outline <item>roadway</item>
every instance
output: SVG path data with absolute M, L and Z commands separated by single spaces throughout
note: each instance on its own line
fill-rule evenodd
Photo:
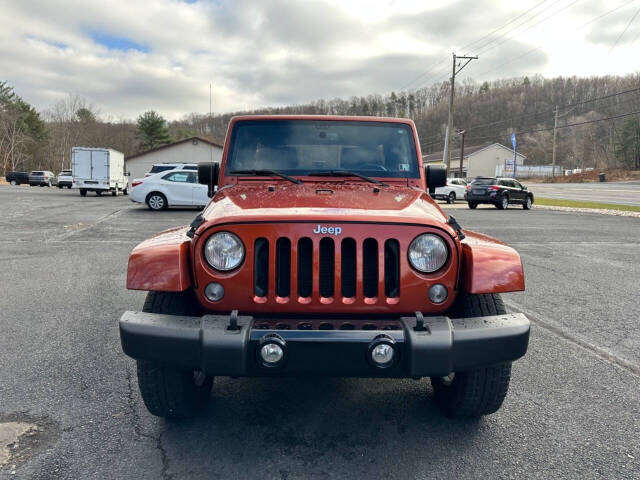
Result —
M 429 381 L 318 378 L 288 379 L 216 379 L 210 409 L 200 417 L 185 421 L 167 421 L 150 416 L 142 403 L 136 384 L 135 363 L 121 353 L 117 321 L 123 310 L 141 308 L 145 294 L 124 289 L 127 256 L 135 244 L 162 229 L 190 222 L 197 212 L 190 210 L 151 211 L 131 203 L 127 197 L 81 197 L 74 191 L 1 186 L 0 191 L 0 286 L 0 423 L 10 420 L 34 423 L 40 430 L 15 448 L 14 461 L 0 470 L 0 478 L 61 479 L 93 478 L 144 479 L 215 478 L 307 479 L 344 478 L 444 478 L 637 479 L 640 471 L 640 309 L 636 291 L 640 280 L 640 219 L 517 208 L 502 211 L 492 208 L 454 210 L 461 225 L 495 236 L 513 245 L 522 254 L 528 291 L 503 296 L 510 311 L 524 311 L 533 321 L 529 353 L 514 365 L 510 391 L 501 411 L 478 421 L 445 419 L 432 401 Z
M 628 205 L 640 205 L 640 181 L 631 181 L 629 182 L 578 183 L 527 184 L 529 189 L 535 196 L 548 198 L 574 200 L 599 202 Z

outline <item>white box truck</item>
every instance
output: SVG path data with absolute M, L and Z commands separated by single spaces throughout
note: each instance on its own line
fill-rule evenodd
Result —
M 86 196 L 87 192 L 92 191 L 99 195 L 105 192 L 110 192 L 115 197 L 121 192 L 126 195 L 128 191 L 128 182 L 124 170 L 124 154 L 116 150 L 103 148 L 72 147 L 72 187 L 79 190 L 81 196 Z

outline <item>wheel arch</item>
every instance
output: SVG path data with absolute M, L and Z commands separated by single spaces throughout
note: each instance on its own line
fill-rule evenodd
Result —
M 465 230 L 466 238 L 461 242 L 463 251 L 462 266 L 462 289 L 471 294 L 512 292 L 525 290 L 524 272 L 522 262 L 516 250 L 488 236 Z
M 127 288 L 133 290 L 177 292 L 187 290 L 192 284 L 190 254 L 190 245 L 191 239 L 185 234 L 190 227 L 182 227 L 166 231 L 141 243 L 135 247 L 129 257 L 127 273 Z

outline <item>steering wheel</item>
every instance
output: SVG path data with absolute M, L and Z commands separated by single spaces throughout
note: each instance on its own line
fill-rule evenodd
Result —
M 387 168 L 382 165 L 378 164 L 370 163 L 366 163 L 359 166 L 358 169 L 367 170 L 376 170 L 387 171 Z

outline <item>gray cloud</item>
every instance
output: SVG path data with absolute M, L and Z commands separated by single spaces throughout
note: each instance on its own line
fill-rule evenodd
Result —
M 78 93 L 107 113 L 130 118 L 151 107 L 172 119 L 194 111 L 206 111 L 208 104 L 208 84 L 212 82 L 215 109 L 227 111 L 278 104 L 301 103 L 317 99 L 397 91 L 415 79 L 412 88 L 446 80 L 449 74 L 451 51 L 491 31 L 535 4 L 535 0 L 516 5 L 494 1 L 451 1 L 438 4 L 397 0 L 390 9 L 386 3 L 363 2 L 361 8 L 347 8 L 348 0 L 286 0 L 197 2 L 189 5 L 175 0 L 115 1 L 107 7 L 103 2 L 37 1 L 7 3 L 0 18 L 0 80 L 8 80 L 19 94 L 42 110 L 69 93 Z M 463 76 L 479 80 L 536 73 L 546 73 L 554 55 L 555 45 L 548 45 L 504 66 L 505 62 L 521 56 L 546 38 L 541 34 L 527 39 L 516 37 L 484 55 L 465 70 Z M 611 44 L 630 17 L 629 9 L 622 9 L 602 24 L 595 23 L 586 37 L 591 44 Z M 579 3 L 572 15 L 581 22 L 612 8 L 607 1 L 593 0 Z M 112 50 L 101 44 L 96 32 L 146 46 L 147 52 Z M 624 37 L 629 43 L 640 27 L 632 27 Z M 591 61 L 594 74 L 608 69 Z

